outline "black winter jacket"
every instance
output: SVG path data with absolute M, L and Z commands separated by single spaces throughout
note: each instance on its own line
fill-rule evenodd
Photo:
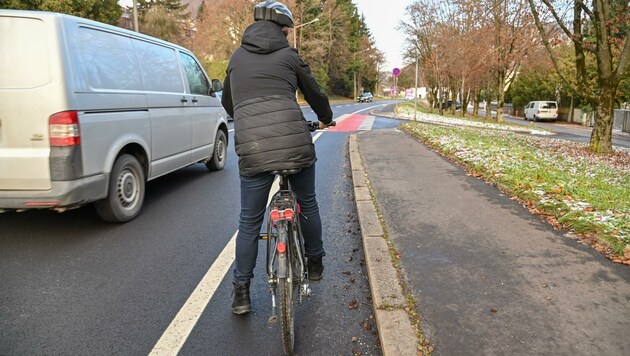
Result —
M 285 169 L 310 167 L 316 160 L 315 150 L 310 132 L 295 96 L 296 90 L 299 88 L 321 122 L 327 124 L 332 121 L 332 113 L 327 97 L 320 89 L 309 68 L 294 49 L 290 47 L 279 25 L 269 21 L 256 21 L 245 30 L 241 45 L 234 53 L 230 59 L 224 84 L 222 104 L 225 109 L 234 119 L 236 153 L 239 157 L 239 173 L 244 176 L 253 176 L 260 173 Z

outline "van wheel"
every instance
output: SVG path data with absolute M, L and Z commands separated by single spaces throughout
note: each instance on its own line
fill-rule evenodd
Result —
M 225 167 L 227 152 L 227 139 L 224 132 L 222 130 L 218 130 L 217 135 L 215 140 L 214 151 L 211 159 L 205 163 L 208 170 L 213 171 L 221 170 Z
M 98 214 L 103 220 L 111 222 L 126 222 L 135 218 L 139 213 L 143 203 L 145 192 L 145 180 L 143 171 L 141 166 L 137 159 L 132 155 L 124 154 L 117 159 L 112 169 L 109 180 L 108 196 L 103 200 L 96 203 L 95 206 Z
M 533 115 L 533 121 L 536 122 L 538 121 L 538 119 L 536 115 Z

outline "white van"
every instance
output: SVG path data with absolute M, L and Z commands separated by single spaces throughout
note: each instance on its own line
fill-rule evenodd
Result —
M 531 120 L 535 121 L 544 120 L 550 120 L 554 121 L 558 119 L 558 104 L 554 101 L 532 101 L 527 104 L 525 108 L 525 120 Z
M 223 89 L 220 80 L 210 81 L 192 53 L 184 48 L 155 38 L 101 23 L 67 15 L 34 11 L 0 10 L 0 211 L 49 208 L 61 211 L 94 202 L 98 213 L 104 220 L 116 222 L 129 221 L 138 215 L 144 200 L 145 182 L 194 163 L 205 163 L 210 170 L 221 170 L 225 164 L 228 133 L 226 115 L 215 92 Z

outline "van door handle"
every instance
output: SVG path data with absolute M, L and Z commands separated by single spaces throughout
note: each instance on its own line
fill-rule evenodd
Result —
M 187 97 L 183 97 L 179 100 L 183 103 L 185 103 L 189 101 L 185 98 Z
M 198 101 L 198 100 L 195 96 L 192 100 L 193 103 L 197 103 Z

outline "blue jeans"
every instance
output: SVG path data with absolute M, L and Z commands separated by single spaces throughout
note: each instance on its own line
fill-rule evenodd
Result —
M 248 283 L 253 276 L 258 250 L 260 230 L 263 222 L 270 189 L 274 179 L 273 175 L 266 173 L 250 177 L 241 176 L 241 210 L 236 245 L 236 255 L 234 273 L 234 278 L 237 283 L 242 284 Z M 305 252 L 307 257 L 318 257 L 326 255 L 323 246 L 321 221 L 315 191 L 315 164 L 310 167 L 303 168 L 300 173 L 289 176 L 289 181 L 301 207 L 300 224 L 305 243 Z

